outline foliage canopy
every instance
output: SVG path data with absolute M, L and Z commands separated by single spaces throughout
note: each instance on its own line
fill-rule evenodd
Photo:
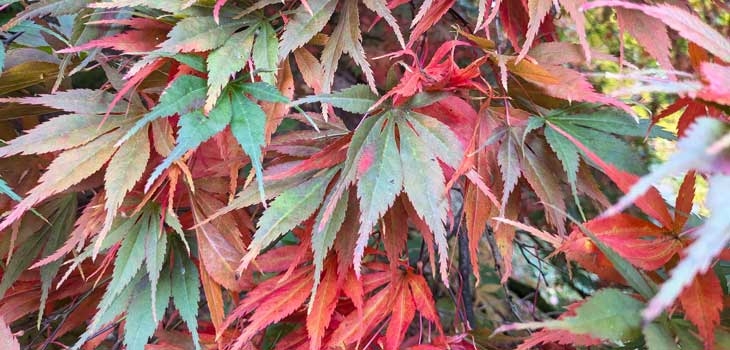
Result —
M 729 158 L 730 134 L 730 9 L 723 1 L 523 0 L 388 0 L 156 0 L 0 0 L 0 277 L 0 348 L 5 349 L 283 349 L 576 349 L 729 349 L 730 345 L 726 302 L 730 272 Z M 674 145 L 666 160 L 656 160 L 657 145 Z

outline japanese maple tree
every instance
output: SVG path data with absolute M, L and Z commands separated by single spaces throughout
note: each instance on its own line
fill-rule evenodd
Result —
M 726 306 L 730 268 L 730 195 L 730 7 L 722 1 L 526 0 L 423 0 L 156 0 L 0 0 L 0 349 L 567 349 L 730 349 L 730 320 Z

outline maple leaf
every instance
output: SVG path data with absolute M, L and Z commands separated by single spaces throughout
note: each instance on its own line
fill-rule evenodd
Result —
M 279 237 L 292 229 L 301 222 L 309 218 L 320 205 L 324 197 L 326 188 L 335 173 L 331 170 L 324 174 L 313 178 L 280 194 L 272 203 L 258 222 L 258 227 L 251 242 L 247 247 L 247 251 L 241 261 L 239 271 L 244 270 L 248 265 L 259 253 L 263 249 Z
M 395 117 L 391 114 L 385 114 L 378 117 L 374 125 L 361 146 L 362 150 L 356 165 L 358 182 L 357 183 L 357 195 L 360 201 L 360 227 L 353 262 L 356 272 L 360 275 L 360 264 L 371 230 L 378 220 L 392 204 L 403 187 L 403 170 L 395 138 Z
M 696 239 L 684 252 L 685 256 L 671 272 L 670 278 L 664 282 L 658 292 L 649 302 L 647 308 L 643 311 L 642 315 L 645 320 L 651 320 L 657 317 L 661 312 L 672 304 L 685 288 L 695 280 L 695 276 L 703 274 L 709 269 L 713 260 L 721 253 L 730 238 L 726 231 L 730 225 L 725 216 L 711 215 L 693 234 Z M 710 178 L 709 187 L 714 191 L 708 192 L 707 203 L 708 208 L 714 212 L 727 205 L 727 199 L 717 193 L 722 193 L 722 189 L 730 185 L 730 177 L 723 175 L 714 175 Z
M 320 349 L 322 340 L 324 336 L 324 332 L 329 325 L 336 306 L 340 288 L 337 282 L 337 273 L 336 266 L 333 259 L 328 259 L 326 272 L 317 290 L 312 294 L 306 322 L 306 326 L 310 339 L 310 350 Z
M 437 162 L 436 155 L 432 153 L 426 145 L 406 123 L 398 123 L 400 147 L 400 158 L 403 169 L 410 169 L 407 176 L 403 176 L 403 188 L 418 215 L 422 218 L 433 232 L 439 253 L 439 261 L 440 271 L 444 284 L 448 286 L 447 245 L 445 224 L 446 220 L 447 208 L 445 180 Z
M 279 44 L 279 56 L 280 60 L 296 49 L 308 42 L 318 33 L 322 30 L 327 23 L 334 12 L 337 4 L 337 0 L 308 0 L 310 11 L 303 5 L 298 7 L 291 18 L 286 25 Z
M 34 187 L 27 195 L 0 224 L 0 231 L 6 228 L 34 205 L 51 196 L 62 191 L 83 180 L 102 168 L 105 163 L 111 158 L 115 151 L 114 144 L 123 134 L 124 130 L 118 130 L 101 136 L 85 145 L 63 152 L 48 166 L 48 170 L 41 176 L 38 186 Z
M 615 289 L 602 289 L 575 309 L 575 315 L 561 319 L 542 322 L 530 322 L 507 325 L 499 327 L 495 332 L 496 333 L 512 330 L 542 328 L 553 330 L 564 330 L 576 335 L 588 335 L 592 337 L 610 340 L 617 343 L 628 341 L 637 337 L 640 333 L 640 321 L 638 316 L 643 304 L 637 300 Z
M 364 50 L 361 43 L 362 39 L 359 27 L 359 21 L 358 2 L 355 0 L 344 0 L 343 9 L 340 15 L 339 21 L 322 52 L 321 61 L 323 68 L 322 88 L 324 92 L 329 92 L 330 88 L 334 81 L 335 72 L 340 58 L 343 53 L 349 54 L 355 62 L 362 70 L 372 91 L 377 92 L 372 70 L 365 57 Z
M 715 327 L 720 323 L 720 314 L 722 307 L 722 289 L 720 285 L 720 281 L 717 276 L 713 271 L 707 271 L 706 273 L 696 276 L 693 281 L 682 293 L 679 297 L 682 307 L 685 311 L 685 317 L 697 326 L 700 336 L 704 341 L 705 349 L 711 350 L 714 349 L 715 337 Z
M 398 287 L 400 292 L 394 296 L 393 307 L 393 311 L 386 330 L 385 337 L 385 349 L 391 349 L 395 350 L 399 349 L 407 330 L 415 315 L 416 309 L 413 296 L 409 291 L 406 279 L 402 279 Z
M 252 51 L 252 58 L 257 70 L 259 71 L 258 75 L 263 81 L 273 85 L 276 85 L 276 75 L 278 52 L 278 41 L 273 27 L 268 22 L 264 22 L 260 24 L 258 33 Z
M 208 87 L 205 111 L 210 112 L 217 100 L 226 84 L 230 81 L 231 76 L 245 67 L 246 63 L 249 59 L 253 46 L 253 34 L 257 27 L 253 26 L 241 32 L 236 33 L 229 37 L 221 47 L 211 52 L 207 59 L 208 75 L 207 83 Z
M 203 264 L 213 280 L 231 290 L 239 290 L 240 286 L 236 278 L 236 267 L 243 255 L 244 247 L 239 235 L 235 235 L 231 230 L 237 230 L 234 221 L 228 216 L 222 215 L 210 222 L 203 221 L 204 217 L 209 217 L 224 205 L 217 200 L 213 200 L 210 196 L 199 198 L 193 209 L 193 217 L 196 223 L 196 232 L 199 254 Z M 198 195 L 202 195 L 201 191 Z
M 147 124 L 157 119 L 176 114 L 184 115 L 191 112 L 201 107 L 205 99 L 206 83 L 204 79 L 190 75 L 183 75 L 174 80 L 165 90 L 161 96 L 157 105 L 134 124 L 118 142 L 119 146 L 133 135 L 138 132 Z
M 225 325 L 244 315 L 251 313 L 248 319 L 250 323 L 245 326 L 231 349 L 240 349 L 257 333 L 273 322 L 277 322 L 300 308 L 309 295 L 306 291 L 310 288 L 310 281 L 311 267 L 304 267 L 297 270 L 285 280 L 280 276 L 272 278 L 258 285 L 254 290 L 250 291 L 245 301 L 238 305 L 228 317 Z M 268 299 L 269 301 L 261 303 Z
M 289 105 L 294 106 L 302 104 L 315 102 L 326 103 L 349 112 L 356 113 L 366 113 L 376 101 L 376 97 L 368 86 L 364 85 L 354 85 L 346 89 L 332 93 L 307 96 L 294 101 Z
M 726 62 L 730 62 L 730 41 L 725 37 L 693 14 L 681 8 L 667 4 L 659 4 L 652 6 L 632 3 L 616 0 L 597 0 L 587 4 L 582 8 L 587 9 L 604 6 L 619 7 L 627 9 L 640 11 L 663 22 L 671 28 L 677 31 L 680 35 L 702 47 Z
M 673 66 L 670 59 L 670 52 L 671 42 L 668 35 L 666 27 L 660 20 L 644 15 L 639 11 L 615 7 L 618 25 L 621 29 L 626 31 L 633 36 L 648 53 L 656 59 L 660 66 L 667 70 L 671 70 Z
M 174 53 L 179 52 L 206 51 L 217 48 L 224 44 L 234 31 L 240 27 L 243 22 L 237 21 L 228 21 L 220 24 L 216 23 L 212 17 L 206 16 L 184 18 L 175 24 L 168 34 L 168 39 L 159 45 L 160 52 L 167 52 Z
M 667 235 L 666 229 L 654 225 L 644 220 L 625 214 L 619 214 L 614 216 L 598 218 L 585 223 L 584 228 L 591 231 L 605 244 L 632 264 L 645 270 L 655 270 L 665 265 L 682 247 L 681 242 Z M 581 265 L 605 277 L 613 274 L 611 263 L 601 256 L 596 258 L 595 254 L 600 254 L 590 241 L 582 234 L 580 229 L 575 229 L 557 251 L 566 251 L 566 257 L 571 260 L 579 261 Z

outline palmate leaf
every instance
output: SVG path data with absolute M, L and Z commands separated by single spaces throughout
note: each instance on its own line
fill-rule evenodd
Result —
M 17 248 L 3 269 L 3 275 L 0 281 L 0 298 L 4 295 L 26 269 L 31 266 L 33 261 L 41 255 L 49 255 L 60 245 L 70 228 L 72 216 L 76 208 L 75 195 L 66 195 L 45 204 L 39 208 L 39 212 L 45 215 L 54 224 L 40 223 L 40 230 L 29 235 L 30 238 Z M 42 303 L 45 303 L 51 283 L 51 280 L 60 266 L 60 264 L 47 265 L 47 269 L 41 271 Z M 32 229 L 35 225 L 30 225 L 25 221 L 30 218 L 23 218 L 23 224 L 20 229 Z
M 447 210 L 445 179 L 436 157 L 412 129 L 404 122 L 398 122 L 398 130 L 400 134 L 400 159 L 404 171 L 403 180 L 403 188 L 414 208 L 418 214 L 430 228 L 434 235 L 435 242 L 438 249 L 440 270 L 442 280 L 448 287 L 447 258 L 447 245 L 445 224 L 446 220 Z
M 235 89 L 237 89 L 244 93 L 249 94 L 254 98 L 258 100 L 270 102 L 283 103 L 289 102 L 289 98 L 281 94 L 281 92 L 273 85 L 263 82 L 251 82 L 249 83 L 240 83 L 235 85 Z
M 16 103 L 38 105 L 42 105 L 51 108 L 65 111 L 71 113 L 83 115 L 88 115 L 103 114 L 107 113 L 109 104 L 113 101 L 114 95 L 102 90 L 80 89 L 74 89 L 50 94 L 46 94 L 30 97 L 14 97 L 0 98 L 0 103 Z M 109 112 L 113 114 L 122 114 L 127 112 L 127 105 L 117 105 Z
M 424 142 L 431 152 L 447 165 L 452 168 L 457 169 L 462 161 L 464 156 L 463 146 L 458 137 L 451 128 L 437 119 L 429 116 L 411 111 L 407 115 L 408 125 L 412 127 L 420 139 Z
M 114 268 L 112 274 L 112 279 L 107 288 L 107 292 L 112 298 L 119 294 L 122 289 L 138 274 L 145 262 L 145 245 L 146 237 L 150 232 L 146 231 L 150 228 L 150 217 L 146 212 L 145 215 L 140 216 L 131 231 L 127 232 L 123 239 L 114 261 Z
M 323 209 L 322 222 L 316 226 L 316 230 L 320 230 L 324 229 L 324 224 L 328 222 L 336 205 L 344 192 L 355 180 L 358 174 L 360 160 L 365 152 L 365 147 L 362 146 L 371 141 L 370 134 L 373 130 L 379 130 L 383 127 L 384 118 L 379 116 L 364 119 L 354 133 L 351 139 L 347 152 L 346 159 L 343 165 L 339 179 L 331 191 L 333 199 L 329 201 Z
M 609 340 L 615 343 L 626 343 L 639 337 L 641 333 L 641 320 L 638 315 L 643 307 L 643 303 L 616 289 L 603 289 L 594 294 L 590 299 L 576 309 L 576 315 L 562 319 L 542 322 L 530 322 L 501 326 L 494 333 L 513 330 L 542 328 L 560 330 L 566 330 L 573 334 L 580 335 L 589 335 L 593 337 Z
M 359 28 L 359 24 L 358 0 L 345 0 L 340 14 L 339 21 L 326 45 L 322 52 L 321 61 L 323 68 L 322 88 L 324 92 L 329 92 L 334 80 L 335 72 L 339 61 L 343 53 L 349 54 L 355 62 L 362 70 L 370 87 L 373 92 L 377 91 L 372 70 L 365 57 L 364 50 L 362 46 L 362 36 Z
M 223 89 L 230 80 L 232 75 L 244 68 L 250 56 L 253 47 L 254 33 L 258 26 L 252 26 L 243 31 L 234 34 L 219 48 L 211 52 L 207 59 L 208 75 L 207 83 L 208 89 L 205 110 L 210 111 L 220 95 Z
M 319 281 L 319 274 L 315 272 L 315 285 L 312 290 L 306 323 L 307 332 L 311 339 L 309 349 L 316 350 L 321 348 L 321 342 L 326 330 L 329 325 L 336 306 L 340 287 L 337 281 L 337 271 L 334 258 L 328 260 L 328 267 L 320 285 Z
M 127 315 L 124 330 L 124 343 L 129 350 L 144 350 L 149 339 L 154 333 L 157 327 L 158 321 L 153 318 L 149 317 L 151 310 L 152 314 L 163 315 L 168 305 L 171 293 L 171 284 L 170 271 L 164 270 L 160 277 L 156 292 L 151 289 L 151 285 L 144 280 L 137 286 L 126 311 Z
M 142 118 L 138 120 L 135 124 L 124 136 L 118 143 L 118 146 L 125 142 L 133 135 L 138 132 L 147 124 L 157 119 L 176 114 L 184 115 L 202 107 L 206 94 L 206 82 L 204 79 L 190 75 L 183 75 L 174 80 L 165 90 L 161 96 L 157 105 L 148 113 Z
M 73 222 L 74 214 L 77 208 L 76 195 L 71 194 L 60 198 L 60 203 L 61 207 L 55 215 L 53 223 L 50 227 L 44 225 L 44 231 L 48 230 L 49 234 L 43 237 L 44 245 L 41 253 L 41 257 L 46 257 L 50 255 L 63 245 L 64 241 L 73 227 Z M 45 307 L 51 288 L 53 280 L 56 276 L 61 266 L 62 261 L 58 260 L 45 265 L 40 268 L 41 284 L 41 295 L 38 314 L 37 327 L 40 327 Z
M 113 296 L 107 291 L 99 303 L 98 311 L 94 316 L 85 331 L 71 348 L 71 350 L 78 350 L 98 331 L 100 327 L 112 321 L 128 309 L 129 304 L 138 284 L 143 280 L 142 273 L 137 273 L 131 281 L 119 292 Z M 149 309 L 145 311 L 149 319 Z
M 69 149 L 86 144 L 127 122 L 124 118 L 111 118 L 102 124 L 103 115 L 66 114 L 52 119 L 37 126 L 25 134 L 11 140 L 4 146 L 0 148 L 0 157 L 6 157 L 18 154 L 39 154 Z
M 324 210 L 320 210 L 315 221 L 316 227 L 324 227 L 321 229 L 315 229 L 313 233 L 311 241 L 313 254 L 313 262 L 315 267 L 314 274 L 314 283 L 312 289 L 312 299 L 310 299 L 310 312 L 312 307 L 312 303 L 317 293 L 317 289 L 326 256 L 333 245 L 337 234 L 340 230 L 344 222 L 349 202 L 349 191 L 345 191 L 340 198 L 335 198 L 333 191 L 328 195 L 322 207 L 327 207 L 330 201 L 337 201 L 331 216 L 327 222 L 323 222 Z
M 156 304 L 156 296 L 158 293 L 158 286 L 164 264 L 167 251 L 167 235 L 160 230 L 161 221 L 153 219 L 148 222 L 147 229 L 147 234 L 145 238 L 144 247 L 145 265 L 147 272 L 150 285 L 152 299 L 152 303 Z M 155 322 L 159 321 L 162 315 L 158 314 L 153 307 L 152 315 Z
M 266 197 L 264 190 L 262 158 L 262 153 L 261 149 L 265 144 L 266 114 L 260 106 L 250 100 L 243 94 L 244 88 L 234 88 L 230 96 L 231 114 L 232 112 L 230 123 L 232 133 L 250 159 L 255 172 L 261 202 L 264 202 Z M 258 92 L 264 89 L 251 88 L 251 91 L 256 91 L 257 95 L 262 96 Z M 251 86 L 248 83 L 241 86 Z
M 98 244 L 101 242 L 111 226 L 119 208 L 127 194 L 141 178 L 147 166 L 148 161 L 150 157 L 150 142 L 146 127 L 133 136 L 119 148 L 110 161 L 106 172 L 105 173 L 104 184 L 106 195 L 105 208 L 107 212 L 103 227 L 97 239 Z
M 253 46 L 252 56 L 256 69 L 261 80 L 272 85 L 276 85 L 276 72 L 278 60 L 278 40 L 275 32 L 272 26 L 267 22 L 261 22 L 259 26 L 259 31 L 257 35 L 256 40 Z
M 328 171 L 284 192 L 275 199 L 264 213 L 258 222 L 258 227 L 243 259 L 239 270 L 245 269 L 248 265 L 264 248 L 308 218 L 317 210 L 322 202 L 328 184 L 338 169 L 334 168 Z
M 683 309 L 685 310 L 685 318 L 692 322 L 697 328 L 700 338 L 704 340 L 705 349 L 713 349 L 715 341 L 715 331 L 720 322 L 720 315 L 723 308 L 722 301 L 724 296 L 720 280 L 713 270 L 708 270 L 707 272 L 697 275 L 694 280 L 682 293 L 679 298 Z
M 379 119 L 368 135 L 362 146 L 362 151 L 356 164 L 357 174 L 357 195 L 360 205 L 360 227 L 354 257 L 355 271 L 360 274 L 360 263 L 371 232 L 377 221 L 393 203 L 403 187 L 403 171 L 395 137 L 395 120 L 397 116 L 393 113 L 387 113 L 378 117 Z
M 233 113 L 230 99 L 226 98 L 222 98 L 207 118 L 200 110 L 196 110 L 190 113 L 185 114 L 180 117 L 180 127 L 177 140 L 175 147 L 162 163 L 158 165 L 149 177 L 145 186 L 145 191 L 149 190 L 159 176 L 177 160 L 189 151 L 198 147 L 198 146 L 226 128 L 230 122 Z
M 311 8 L 311 13 L 307 10 L 306 6 L 301 5 L 295 10 L 294 14 L 287 23 L 286 25 L 279 44 L 279 58 L 280 60 L 287 56 L 294 50 L 302 46 L 308 42 L 318 33 L 322 30 L 327 23 L 334 12 L 337 4 L 337 0 L 308 0 L 309 7 Z
M 670 278 L 663 283 L 659 291 L 650 301 L 642 315 L 645 320 L 652 320 L 660 315 L 664 310 L 672 305 L 686 287 L 695 280 L 695 276 L 708 272 L 716 257 L 720 254 L 730 240 L 730 217 L 721 214 L 730 203 L 728 197 L 725 193 L 730 186 L 730 176 L 724 175 L 713 175 L 709 180 L 709 187 L 706 204 L 713 214 L 707 218 L 703 224 L 692 235 L 697 238 L 685 251 L 685 256 L 671 272 Z
M 518 149 L 518 144 L 512 132 L 507 131 L 505 139 L 501 143 L 497 156 L 497 159 L 504 183 L 502 203 L 506 206 L 510 193 L 514 190 L 521 175 L 520 160 Z
M 172 53 L 183 52 L 201 52 L 215 49 L 223 45 L 226 41 L 243 23 L 242 21 L 224 21 L 220 24 L 216 23 L 212 17 L 208 16 L 202 16 L 200 17 L 191 17 L 185 18 L 179 21 L 168 34 L 168 39 L 160 45 L 159 51 Z
M 717 31 L 711 26 L 695 15 L 682 8 L 666 4 L 659 4 L 655 6 L 646 5 L 616 0 L 598 0 L 590 3 L 586 8 L 592 8 L 604 6 L 621 7 L 626 9 L 637 10 L 642 12 L 647 15 L 662 21 L 669 27 L 675 30 L 683 37 L 695 43 L 714 55 L 726 62 L 730 61 L 730 42 L 724 35 Z
M 290 105 L 295 106 L 302 104 L 319 102 L 326 103 L 352 113 L 366 113 L 377 100 L 377 97 L 367 85 L 358 84 L 334 93 L 307 96 L 294 101 Z
M 711 165 L 717 155 L 706 150 L 726 134 L 728 129 L 726 124 L 716 119 L 710 118 L 699 118 L 688 130 L 686 134 L 677 142 L 677 152 L 671 155 L 667 161 L 653 169 L 651 173 L 638 180 L 615 205 L 607 210 L 608 214 L 619 212 L 635 201 L 652 187 L 654 183 L 665 177 L 694 169 L 711 170 Z
M 28 194 L 10 213 L 0 224 L 0 232 L 14 222 L 34 205 L 55 194 L 65 190 L 90 176 L 103 167 L 106 162 L 110 159 L 114 152 L 113 144 L 122 134 L 124 130 L 118 130 L 102 136 L 83 146 L 63 152 L 49 165 L 47 170 L 41 177 L 37 186 L 30 190 Z
M 200 349 L 200 343 L 197 328 L 198 305 L 200 300 L 200 280 L 197 268 L 189 257 L 188 258 L 180 248 L 177 252 L 178 256 L 172 274 L 172 295 L 175 306 L 178 310 L 181 317 L 191 332 L 194 344 L 196 349 Z

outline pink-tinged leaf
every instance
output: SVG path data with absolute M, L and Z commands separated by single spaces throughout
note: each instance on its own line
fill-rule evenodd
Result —
M 533 42 L 536 37 L 543 19 L 547 16 L 553 3 L 551 0 L 528 0 L 528 4 L 529 22 L 527 26 L 527 31 L 525 35 L 525 41 L 519 54 L 516 60 L 518 63 L 526 56 Z
M 127 54 L 136 54 L 150 52 L 154 50 L 162 43 L 170 28 L 169 27 L 143 29 L 141 30 L 130 30 L 116 35 L 90 41 L 84 44 L 57 51 L 59 53 L 74 53 L 86 51 L 97 48 L 109 48 L 123 52 Z
M 567 64 L 580 65 L 588 63 L 584 53 L 579 45 L 571 43 L 555 41 L 553 42 L 545 42 L 535 46 L 529 51 L 529 55 L 542 65 L 558 65 Z M 593 50 L 590 56 L 595 60 L 600 60 L 614 62 L 619 61 L 612 55 Z
M 560 4 L 567 10 L 575 24 L 575 30 L 578 36 L 580 44 L 583 48 L 586 62 L 591 62 L 592 58 L 591 48 L 590 48 L 585 31 L 585 16 L 580 10 L 581 6 L 585 4 L 585 0 L 559 0 Z
M 398 291 L 393 298 L 392 312 L 386 332 L 385 337 L 385 350 L 399 350 L 409 326 L 415 315 L 416 307 L 415 303 L 405 279 L 401 279 L 398 287 Z
M 577 101 L 607 104 L 621 109 L 631 115 L 635 115 L 635 112 L 627 105 L 619 100 L 596 92 L 592 84 L 588 81 L 584 75 L 575 70 L 560 66 L 544 65 L 541 68 L 551 75 L 560 79 L 560 84 L 546 84 L 538 82 L 532 82 L 544 90 L 546 94 L 558 98 L 570 101 Z
M 670 58 L 671 41 L 667 33 L 666 25 L 659 20 L 655 18 L 644 15 L 641 11 L 621 8 L 615 8 L 619 27 L 631 34 L 650 55 L 655 58 L 661 67 L 666 70 L 672 70 L 673 68 Z
M 20 350 L 20 344 L 8 325 L 7 325 L 2 317 L 0 317 L 0 348 L 7 350 Z
M 720 313 L 723 307 L 723 291 L 718 277 L 711 269 L 705 273 L 696 276 L 693 283 L 683 291 L 679 298 L 682 306 L 685 312 L 685 318 L 692 322 L 697 328 L 699 334 L 703 341 L 706 350 L 711 350 L 715 349 L 715 331 L 720 322 Z
M 360 263 L 371 232 L 377 221 L 393 203 L 403 187 L 403 171 L 395 136 L 395 126 L 394 119 L 383 115 L 380 119 L 387 122 L 382 133 L 379 126 L 383 124 L 379 122 L 366 138 L 363 154 L 358 165 L 358 173 L 360 173 L 357 186 L 357 195 L 359 199 L 361 215 L 360 220 L 361 225 L 358 233 L 359 237 L 357 241 L 353 262 L 356 273 L 360 275 Z M 369 150 L 374 146 L 374 152 Z
M 293 51 L 295 59 L 295 61 L 305 83 L 312 88 L 315 94 L 319 94 L 322 93 L 322 67 L 319 61 L 306 49 L 300 48 Z
M 362 311 L 364 304 L 364 289 L 363 285 L 371 276 L 371 274 L 367 275 L 361 280 L 357 279 L 353 269 L 347 270 L 344 274 L 340 272 L 338 265 L 338 278 L 343 279 L 341 289 L 342 287 L 342 293 L 350 299 L 357 310 Z
M 343 53 L 347 53 L 360 68 L 365 76 L 369 86 L 373 93 L 377 93 L 373 72 L 368 61 L 366 59 L 364 50 L 362 44 L 362 35 L 359 29 L 360 19 L 357 0 L 345 0 L 340 10 L 338 23 L 330 37 L 322 52 L 321 59 L 323 71 L 322 87 L 324 93 L 329 93 L 333 83 L 338 63 Z
M 410 48 L 422 34 L 435 25 L 448 10 L 452 7 L 456 0 L 428 0 L 421 6 L 426 9 L 418 20 L 416 24 L 411 32 L 407 46 Z M 432 1 L 432 3 L 427 8 L 426 5 Z M 416 22 L 415 18 L 413 22 Z
M 697 44 L 716 56 L 726 62 L 730 62 L 730 41 L 722 34 L 718 32 L 702 20 L 695 15 L 681 8 L 666 4 L 659 4 L 652 6 L 622 1 L 616 0 L 598 0 L 587 4 L 582 8 L 587 9 L 606 6 L 613 7 L 620 7 L 628 9 L 637 10 L 660 20 L 670 27 L 678 32 L 681 36 Z
M 479 0 L 479 12 L 476 25 L 474 31 L 475 33 L 482 29 L 487 27 L 496 17 L 499 12 L 498 11 L 501 5 L 501 0 L 487 0 Z M 485 19 L 486 11 L 490 11 L 488 16 Z
M 702 77 L 706 84 L 697 94 L 699 98 L 725 105 L 730 105 L 730 67 L 720 65 L 715 63 L 703 62 L 700 69 L 701 69 Z
M 107 109 L 110 102 L 114 98 L 111 94 L 102 90 L 78 89 L 74 89 L 51 94 L 46 94 L 30 97 L 14 97 L 0 98 L 0 103 L 16 103 L 37 105 L 41 105 L 68 112 L 83 115 L 89 115 L 89 119 L 94 119 L 90 115 L 103 114 Z M 126 112 L 126 107 L 113 109 L 113 113 L 118 114 Z
M 507 136 L 502 142 L 497 155 L 500 170 L 504 184 L 503 185 L 502 196 L 501 200 L 502 206 L 500 211 L 504 211 L 510 195 L 515 188 L 522 173 L 520 166 L 520 159 L 518 149 L 519 148 L 518 143 L 512 132 L 508 131 Z
M 629 191 L 630 189 L 638 180 L 637 176 L 618 169 L 614 166 L 607 163 L 570 134 L 553 124 L 549 124 L 549 126 L 568 139 L 577 147 L 625 193 Z M 664 201 L 657 189 L 652 186 L 647 192 L 640 196 L 635 200 L 635 204 L 647 214 L 658 221 L 665 227 L 671 227 L 673 221 Z
M 448 287 L 447 236 L 445 225 L 447 218 L 447 208 L 448 204 L 446 198 L 445 178 L 437 161 L 437 157 L 431 152 L 424 142 L 411 127 L 404 123 L 399 122 L 400 160 L 403 168 L 409 170 L 408 175 L 403 177 L 403 188 L 417 214 L 426 223 L 433 234 L 438 251 L 440 272 L 443 283 Z
M 319 284 L 316 294 L 308 312 L 306 324 L 310 340 L 310 350 L 315 350 L 320 349 L 322 340 L 328 327 L 337 303 L 338 292 L 337 273 L 335 260 L 331 257 L 326 264 L 325 272 Z

